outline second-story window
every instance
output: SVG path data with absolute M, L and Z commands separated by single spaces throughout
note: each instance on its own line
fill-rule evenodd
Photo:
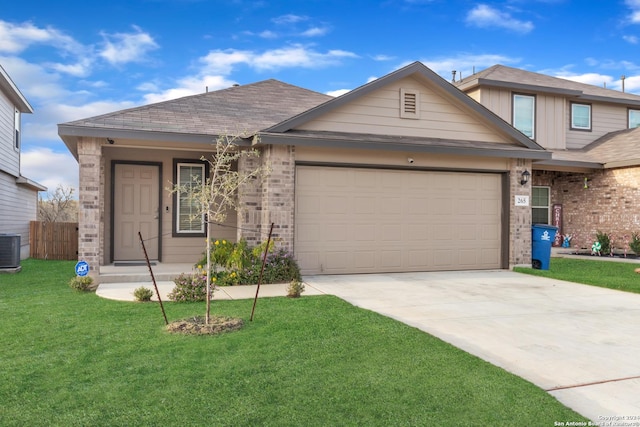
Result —
M 513 96 L 513 126 L 531 139 L 535 139 L 535 96 L 531 95 L 515 94 Z
M 640 110 L 634 109 L 629 109 L 628 112 L 628 127 L 631 128 L 635 128 L 639 126 L 640 126 Z
M 591 105 L 587 104 L 571 103 L 571 129 L 578 130 L 591 130 Z
M 14 140 L 14 147 L 16 150 L 20 150 L 20 136 L 21 114 L 19 110 L 15 109 L 14 127 L 15 131 Z

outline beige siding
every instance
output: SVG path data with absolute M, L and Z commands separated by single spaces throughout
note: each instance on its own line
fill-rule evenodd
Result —
M 567 123 L 565 119 L 566 115 L 566 100 L 562 97 L 536 94 L 536 108 L 535 141 L 539 144 L 546 148 L 553 149 L 562 149 L 566 148 L 566 144 L 565 139 L 566 135 Z M 512 124 L 512 101 L 513 91 L 494 88 L 481 88 L 480 94 L 474 93 L 474 98 L 508 123 Z
M 423 137 L 491 142 L 508 142 L 505 137 L 489 127 L 478 118 L 453 103 L 431 88 L 421 84 L 413 78 L 406 78 L 358 99 L 349 104 L 336 109 L 298 128 L 305 130 L 330 131 Z M 420 112 L 419 119 L 400 118 L 400 98 L 401 88 L 420 92 Z
M 476 170 L 501 171 L 509 170 L 509 159 L 499 158 L 484 158 L 468 156 L 459 156 L 417 153 L 406 153 L 360 150 L 339 150 L 316 147 L 309 147 L 301 146 L 296 148 L 296 162 L 315 162 L 350 165 L 375 165 L 397 167 L 408 167 L 416 169 L 425 168 L 461 169 Z M 408 162 L 409 157 L 413 159 L 413 163 Z
M 610 132 L 626 129 L 627 125 L 627 117 L 628 111 L 625 106 L 621 106 L 606 104 L 592 104 L 592 131 L 582 131 L 570 130 L 570 107 L 568 107 L 565 116 L 566 130 L 567 148 L 572 149 L 580 149 L 604 135 Z
M 196 263 L 204 252 L 206 243 L 204 237 L 173 237 L 172 233 L 173 205 L 173 197 L 168 190 L 172 186 L 174 171 L 173 159 L 192 159 L 197 160 L 208 153 L 197 151 L 180 151 L 120 148 L 114 147 L 104 147 L 105 171 L 106 176 L 105 183 L 105 264 L 110 263 L 111 229 L 111 166 L 112 161 L 131 161 L 162 163 L 162 169 L 161 186 L 162 184 L 161 221 L 162 261 L 170 263 Z M 233 211 L 227 216 L 226 227 L 215 226 L 211 237 L 236 241 L 236 227 L 237 215 Z

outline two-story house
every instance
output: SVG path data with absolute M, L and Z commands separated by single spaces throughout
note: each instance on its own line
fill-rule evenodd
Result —
M 19 236 L 19 239 L 0 239 L 0 252 L 5 260 L 8 251 L 12 250 L 8 245 L 20 240 L 20 259 L 28 258 L 30 252 L 29 239 L 29 223 L 37 218 L 37 212 L 38 192 L 47 190 L 43 186 L 21 175 L 20 164 L 21 142 L 21 114 L 32 113 L 33 109 L 18 89 L 5 70 L 0 65 L 0 234 L 6 235 Z
M 625 249 L 632 233 L 640 231 L 640 130 L 636 129 L 640 124 L 640 96 L 500 65 L 496 65 L 456 82 L 457 87 L 543 147 L 552 152 L 552 160 L 533 161 L 531 202 L 533 223 L 559 224 L 563 235 L 572 235 L 572 246 L 590 248 L 598 232 L 608 233 L 614 241 L 613 247 Z

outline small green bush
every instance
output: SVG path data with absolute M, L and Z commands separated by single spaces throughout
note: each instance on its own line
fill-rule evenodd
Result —
M 632 232 L 631 240 L 629 244 L 630 249 L 637 255 L 640 256 L 640 233 L 636 232 L 634 232 L 633 234 Z
M 304 284 L 299 280 L 295 279 L 294 279 L 289 282 L 289 284 L 287 287 L 287 297 L 293 298 L 297 298 L 300 297 L 301 293 L 304 292 L 305 288 Z
M 262 265 L 263 255 L 266 248 L 266 241 L 251 249 L 244 239 L 237 243 L 233 243 L 219 239 L 211 239 L 212 276 L 218 286 L 229 286 L 245 284 L 255 284 L 259 282 Z M 291 253 L 281 248 L 274 250 L 274 243 L 270 241 L 269 250 L 265 265 L 262 283 L 280 283 L 301 279 L 299 267 Z M 198 267 L 206 264 L 206 253 L 199 262 Z
M 93 283 L 93 280 L 91 276 L 76 276 L 70 280 L 69 285 L 74 290 L 81 292 L 85 292 L 90 291 Z
M 140 287 L 135 289 L 133 293 L 136 301 L 142 302 L 146 302 L 151 301 L 151 299 L 153 295 L 153 291 L 143 286 Z
M 610 237 L 609 234 L 599 231 L 597 231 L 596 234 L 597 241 L 600 243 L 601 247 L 601 253 L 604 255 L 609 255 L 611 251 L 610 241 Z
M 168 298 L 173 301 L 180 302 L 187 302 L 206 301 L 206 281 L 207 283 L 206 271 L 202 269 L 198 269 L 195 273 L 183 273 L 174 280 L 175 286 L 173 290 L 168 294 Z M 211 296 L 213 296 L 213 285 L 211 291 Z

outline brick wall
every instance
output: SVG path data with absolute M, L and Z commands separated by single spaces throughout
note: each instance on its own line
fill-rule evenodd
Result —
M 563 232 L 574 236 L 572 240 L 572 247 L 589 249 L 595 240 L 597 231 L 608 233 L 614 241 L 614 248 L 624 249 L 632 232 L 640 232 L 640 168 L 632 167 L 628 168 L 611 169 L 586 173 L 569 173 L 536 171 L 533 180 L 535 186 L 551 186 L 551 204 L 563 204 Z M 587 178 L 587 188 L 585 188 L 585 178 Z
M 520 264 L 531 264 L 531 206 L 515 206 L 515 196 L 528 196 L 531 202 L 531 181 L 525 185 L 520 185 L 521 177 L 524 170 L 531 172 L 531 161 L 522 159 L 512 159 L 510 163 L 509 180 L 509 198 L 507 208 L 509 212 L 509 261 L 510 267 Z
M 241 211 L 238 217 L 239 232 L 238 239 L 243 238 L 252 246 L 266 240 L 272 223 L 274 224 L 272 236 L 277 246 L 292 250 L 294 235 L 295 159 L 295 148 L 291 146 L 264 146 L 259 159 L 249 159 L 243 158 L 239 163 L 239 168 L 255 168 L 259 162 L 270 166 L 270 171 L 260 184 L 252 183 L 243 188 L 240 195 L 239 205 Z
M 80 182 L 79 190 L 78 245 L 78 259 L 86 261 L 90 267 L 90 274 L 97 284 L 102 257 L 104 227 L 103 216 L 104 202 L 101 197 L 104 177 L 104 168 L 100 144 L 93 138 L 81 138 L 78 142 L 78 155 Z

